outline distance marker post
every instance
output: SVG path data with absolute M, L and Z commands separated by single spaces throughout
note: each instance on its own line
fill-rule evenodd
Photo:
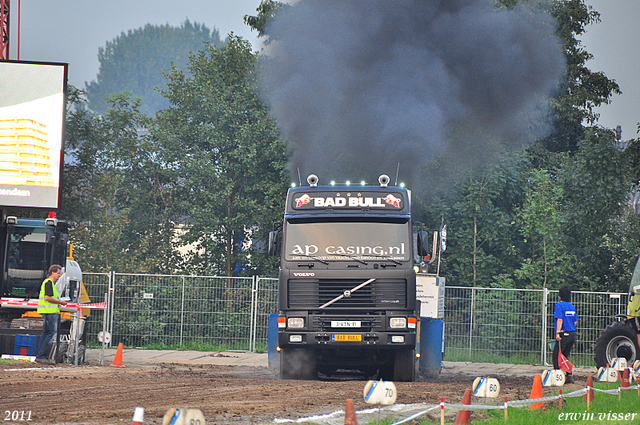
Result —
M 504 398 L 504 414 L 505 422 L 507 422 L 508 416 L 508 403 L 506 395 Z

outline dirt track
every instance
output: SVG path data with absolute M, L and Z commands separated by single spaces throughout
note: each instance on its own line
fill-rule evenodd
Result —
M 276 419 L 294 419 L 320 413 L 328 413 L 345 407 L 346 399 L 354 399 L 356 411 L 370 406 L 364 404 L 362 393 L 365 381 L 281 381 L 266 367 L 168 364 L 152 365 L 132 365 L 125 368 L 105 367 L 90 364 L 77 367 L 67 365 L 36 367 L 32 364 L 20 364 L 0 365 L 0 401 L 3 423 L 52 424 L 129 424 L 136 406 L 145 406 L 145 424 L 161 424 L 163 415 L 171 407 L 196 407 L 201 409 L 208 424 L 232 423 L 236 424 L 271 423 Z M 475 377 L 450 371 L 445 371 L 438 379 L 421 382 L 396 384 L 398 394 L 397 403 L 438 403 L 441 397 L 450 402 L 459 402 L 466 388 L 470 387 Z M 508 377 L 499 377 L 501 384 L 501 397 L 506 396 L 511 400 L 528 398 L 533 379 Z M 8 411 L 31 412 L 31 422 L 5 421 Z

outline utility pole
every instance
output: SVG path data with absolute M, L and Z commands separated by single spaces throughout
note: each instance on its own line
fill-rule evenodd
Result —
M 9 45 L 10 13 L 10 0 L 0 0 L 0 60 L 9 60 Z

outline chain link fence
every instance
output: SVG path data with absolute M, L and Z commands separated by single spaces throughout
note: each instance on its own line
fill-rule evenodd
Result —
M 555 342 L 554 321 L 553 317 L 555 304 L 559 301 L 558 291 L 467 287 L 445 287 L 445 319 L 446 356 L 447 360 L 485 362 L 518 362 L 543 365 L 552 364 L 552 353 Z M 577 366 L 594 366 L 594 345 L 601 331 L 611 322 L 614 315 L 626 313 L 628 294 L 577 291 L 572 293 L 572 302 L 576 308 L 579 318 L 577 325 L 578 338 L 572 350 L 571 361 Z
M 266 351 L 268 344 L 268 315 L 277 312 L 277 279 L 260 277 L 234 278 L 203 276 L 157 275 L 112 273 L 83 273 L 84 283 L 92 302 L 109 301 L 107 311 L 93 310 L 87 325 L 89 346 L 98 344 L 98 334 L 105 329 L 111 334 L 111 346 L 122 342 L 125 346 L 158 348 L 179 346 L 215 350 Z M 491 362 L 514 362 L 532 364 L 551 364 L 554 339 L 554 306 L 559 300 L 558 291 L 467 287 L 450 286 L 445 288 L 445 359 L 452 361 Z M 571 361 L 577 366 L 592 366 L 594 344 L 599 334 L 612 320 L 612 316 L 626 312 L 628 294 L 577 291 L 572 293 L 572 300 L 580 318 L 577 325 L 578 337 L 571 354 Z

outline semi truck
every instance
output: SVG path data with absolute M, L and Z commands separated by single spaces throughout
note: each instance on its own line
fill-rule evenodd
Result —
M 37 312 L 38 299 L 41 285 L 46 276 L 48 268 L 53 264 L 62 265 L 64 273 L 56 284 L 60 296 L 68 299 L 70 304 L 90 301 L 82 284 L 82 273 L 80 267 L 69 252 L 70 246 L 68 242 L 68 224 L 64 221 L 56 219 L 52 213 L 47 219 L 21 218 L 14 216 L 7 216 L 0 211 L 1 222 L 0 227 L 0 352 L 9 355 L 34 355 L 42 327 L 41 317 Z M 78 364 L 83 362 L 86 343 L 84 321 L 80 318 L 81 314 L 77 307 L 61 306 L 61 321 L 58 334 L 58 339 L 54 345 L 54 357 L 57 362 L 68 361 Z
M 284 379 L 315 379 L 343 374 L 360 374 L 366 377 L 397 381 L 413 381 L 416 377 L 416 343 L 418 312 L 416 297 L 416 272 L 413 265 L 427 254 L 427 231 L 413 232 L 409 191 L 403 187 L 389 186 L 389 176 L 379 176 L 379 185 L 318 185 L 318 177 L 312 174 L 307 179 L 308 185 L 288 189 L 282 228 L 269 234 L 269 254 L 280 255 L 278 305 L 278 349 L 280 353 L 280 376 Z

